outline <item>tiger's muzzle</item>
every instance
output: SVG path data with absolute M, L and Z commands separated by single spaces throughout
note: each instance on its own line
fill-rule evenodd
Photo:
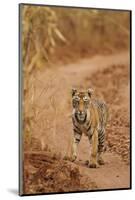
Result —
M 76 118 L 78 122 L 82 122 L 82 123 L 86 121 L 87 113 L 84 111 L 77 111 L 75 114 Z

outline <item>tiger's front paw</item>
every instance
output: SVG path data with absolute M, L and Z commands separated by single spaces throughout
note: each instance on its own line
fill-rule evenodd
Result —
M 71 161 L 74 162 L 76 160 L 77 156 L 75 155 L 74 154 L 71 158 Z
M 100 165 L 104 165 L 105 163 L 103 159 L 104 158 L 99 158 L 98 161 L 99 166 Z
M 98 168 L 99 167 L 97 163 L 91 163 L 87 166 L 89 166 L 89 168 Z

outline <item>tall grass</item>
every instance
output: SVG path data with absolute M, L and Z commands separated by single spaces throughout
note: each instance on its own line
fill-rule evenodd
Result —
M 97 53 L 105 51 L 112 52 L 121 49 L 129 47 L 129 19 L 130 17 L 129 12 L 109 11 L 90 9 L 61 8 L 57 7 L 26 6 L 22 6 L 22 50 L 23 72 L 24 80 L 23 87 L 24 91 L 23 108 L 23 115 L 24 147 L 27 149 L 33 149 L 33 137 L 37 136 L 39 137 L 42 149 L 48 148 L 47 143 L 50 143 L 50 146 L 55 147 L 57 126 L 57 119 L 62 111 L 63 106 L 57 107 L 60 95 L 55 86 L 58 85 L 57 81 L 56 70 L 52 76 L 47 71 L 47 67 L 52 62 L 54 57 L 60 59 L 68 56 L 72 58 L 72 56 L 77 54 L 80 56 L 88 55 L 93 52 Z M 46 75 L 42 82 L 38 75 L 38 71 L 46 67 Z M 53 137 L 53 142 L 50 136 L 51 134 Z M 40 101 L 44 98 L 44 102 Z

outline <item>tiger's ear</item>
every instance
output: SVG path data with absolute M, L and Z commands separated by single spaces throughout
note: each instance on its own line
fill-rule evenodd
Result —
M 74 96 L 77 91 L 77 89 L 73 88 L 72 89 L 72 98 Z
M 91 97 L 93 93 L 93 89 L 89 88 L 88 90 L 88 94 L 90 98 Z

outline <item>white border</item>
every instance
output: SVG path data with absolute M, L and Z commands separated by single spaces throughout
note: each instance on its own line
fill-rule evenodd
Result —
M 80 0 L 76 1 L 70 0 L 37 0 L 21 1 L 17 0 L 11 1 L 5 0 L 1 1 L 0 10 L 0 73 L 0 131 L 1 136 L 0 143 L 0 199 L 19 199 L 20 197 L 16 195 L 18 184 L 18 3 L 36 3 L 40 4 L 61 5 L 78 6 L 83 7 L 108 8 L 125 9 L 129 9 L 133 10 L 133 37 L 135 34 L 135 10 L 134 6 L 133 1 L 129 0 L 128 1 L 118 0 L 120 1 L 111 0 L 105 1 L 107 0 L 86 0 L 84 1 Z M 85 198 L 100 199 L 100 200 L 104 199 L 132 199 L 135 194 L 135 181 L 133 178 L 133 191 L 116 191 L 87 193 L 65 194 L 60 195 L 36 196 L 27 197 L 30 199 L 44 199 L 44 198 L 57 200 L 58 199 L 81 199 Z M 133 177 L 135 177 L 135 160 L 133 157 Z M 133 75 L 135 75 L 135 69 L 134 71 L 135 61 L 133 57 Z M 135 108 L 133 105 L 133 119 L 135 119 Z M 133 92 L 133 103 L 135 99 L 135 92 Z M 133 46 L 132 54 L 134 55 L 135 47 Z M 134 135 L 132 141 L 135 145 L 135 139 Z M 133 134 L 134 134 L 135 126 L 133 123 Z M 133 148 L 133 155 L 135 155 L 135 148 Z M 131 43 L 135 44 L 134 37 Z M 133 87 L 135 83 L 135 80 L 133 80 Z

